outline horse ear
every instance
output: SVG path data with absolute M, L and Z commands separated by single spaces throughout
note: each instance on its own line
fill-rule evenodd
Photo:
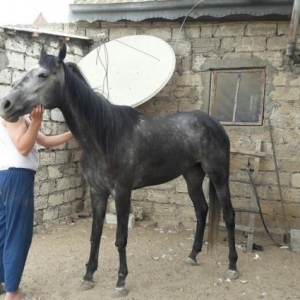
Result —
M 59 49 L 58 60 L 57 59 L 58 63 L 62 63 L 64 59 L 66 56 L 66 47 L 65 43 L 62 43 L 60 50 Z
M 47 52 L 43 44 L 41 49 L 40 56 L 40 60 L 47 55 Z

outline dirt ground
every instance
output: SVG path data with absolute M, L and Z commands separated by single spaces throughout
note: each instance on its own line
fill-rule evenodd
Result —
M 127 286 L 129 293 L 125 300 L 154 300 L 211 299 L 222 300 L 241 299 L 246 300 L 251 299 L 300 299 L 300 254 L 279 248 L 272 243 L 266 235 L 255 233 L 255 243 L 264 247 L 264 252 L 245 253 L 242 247 L 246 239 L 237 230 L 237 249 L 239 256 L 238 266 L 240 273 L 239 279 L 227 282 L 224 278 L 228 263 L 227 259 L 228 251 L 227 242 L 222 240 L 225 236 L 225 231 L 221 230 L 220 241 L 217 251 L 212 255 L 208 254 L 205 247 L 204 251 L 198 255 L 199 266 L 193 267 L 185 264 L 185 260 L 191 248 L 194 231 L 185 229 L 178 231 L 172 230 L 144 229 L 140 227 L 136 227 L 130 230 L 127 250 L 129 274 L 127 278 Z M 36 295 L 44 299 L 70 299 L 74 300 L 113 299 L 118 267 L 118 252 L 114 245 L 115 229 L 106 227 L 103 234 L 100 251 L 99 267 L 94 276 L 96 286 L 90 291 L 80 291 L 79 287 L 85 271 L 85 266 L 89 253 L 89 242 L 91 223 L 91 219 L 79 219 L 72 225 L 56 225 L 48 229 L 35 234 L 21 285 L 22 290 L 26 293 L 28 299 L 35 299 Z M 5 299 L 1 294 L 0 299 Z

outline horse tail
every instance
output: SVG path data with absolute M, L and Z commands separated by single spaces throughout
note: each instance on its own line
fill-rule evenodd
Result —
M 218 240 L 219 225 L 220 217 L 220 211 L 221 213 L 220 205 L 216 191 L 216 190 L 212 182 L 210 180 L 209 185 L 209 219 L 208 240 L 208 250 L 212 250 L 214 245 L 214 242 Z

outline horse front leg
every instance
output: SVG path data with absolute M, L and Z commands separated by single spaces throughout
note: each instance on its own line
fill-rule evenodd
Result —
M 107 191 L 103 191 L 99 192 L 92 188 L 91 189 L 91 199 L 93 218 L 92 224 L 91 239 L 90 238 L 91 245 L 89 261 L 86 265 L 86 273 L 83 279 L 81 286 L 81 290 L 85 290 L 90 289 L 94 287 L 93 276 L 94 272 L 98 269 L 98 260 L 100 244 L 100 241 L 103 229 L 103 225 L 106 211 L 109 194 Z
M 123 191 L 120 193 L 116 193 L 115 202 L 116 205 L 117 223 L 116 239 L 115 246 L 117 247 L 119 254 L 119 263 L 118 280 L 115 288 L 115 292 L 116 296 L 126 296 L 128 293 L 125 283 L 126 278 L 128 274 L 126 251 L 128 232 L 128 223 L 130 211 L 130 203 L 131 191 Z

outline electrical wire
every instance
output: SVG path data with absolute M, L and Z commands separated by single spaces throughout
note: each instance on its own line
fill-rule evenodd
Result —
M 179 37 L 179 35 L 186 21 L 186 20 L 191 12 L 200 4 L 205 1 L 203 0 L 201 0 L 195 4 L 188 12 L 184 19 L 178 32 L 174 47 L 173 49 L 175 50 L 176 48 Z
M 105 72 L 103 79 L 102 86 L 102 95 L 105 95 L 105 84 L 107 89 L 107 94 L 106 96 L 109 100 L 109 91 L 108 76 L 108 72 L 109 58 L 107 49 L 104 38 L 100 38 L 98 42 L 99 44 L 99 46 L 97 48 L 96 65 L 98 61 L 99 60 Z M 105 61 L 103 63 L 101 56 L 101 49 L 104 49 L 104 59 Z
M 99 60 L 105 72 L 103 79 L 102 88 L 102 94 L 105 95 L 105 91 L 104 90 L 106 85 L 107 93 L 107 99 L 109 99 L 109 83 L 108 76 L 109 60 L 109 56 L 108 52 L 104 38 L 100 38 L 98 42 L 100 44 L 97 48 L 96 65 Z M 123 42 L 116 40 L 112 41 L 117 42 L 123 45 L 132 49 L 148 56 L 158 61 L 160 61 L 160 59 L 146 52 L 127 44 Z M 104 59 L 105 61 L 102 60 L 101 55 L 101 51 L 103 48 L 104 55 Z
M 160 61 L 160 59 L 150 54 L 143 51 L 132 46 L 118 40 L 114 40 L 114 42 L 117 42 L 124 45 L 137 51 L 144 54 L 149 56 L 157 60 L 158 61 Z

